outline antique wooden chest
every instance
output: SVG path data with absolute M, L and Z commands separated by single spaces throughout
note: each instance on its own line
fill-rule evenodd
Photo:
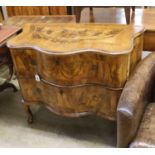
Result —
M 11 49 L 11 53 L 15 67 L 16 72 L 23 96 L 23 103 L 29 115 L 29 122 L 33 121 L 29 105 L 37 103 L 47 106 L 52 111 L 63 116 L 76 117 L 88 114 L 95 114 L 111 120 L 116 120 L 116 109 L 119 98 L 125 83 L 134 68 L 141 58 L 143 42 L 143 30 L 140 26 L 135 28 L 129 25 L 103 24 L 76 24 L 72 23 L 62 24 L 29 24 L 25 25 L 24 30 L 21 34 L 9 41 L 7 45 Z

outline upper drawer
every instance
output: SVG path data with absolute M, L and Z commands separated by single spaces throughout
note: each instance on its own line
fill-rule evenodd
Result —
M 12 49 L 11 52 L 15 66 L 18 78 L 35 78 L 35 75 L 39 73 L 40 77 L 48 82 L 58 85 L 67 86 L 74 86 L 84 84 L 100 84 L 104 86 L 111 87 L 117 87 L 115 88 L 123 87 L 125 83 L 129 73 L 129 69 L 130 63 L 129 55 L 121 55 L 113 56 L 103 55 L 98 53 L 94 53 L 90 52 L 71 55 L 58 56 L 36 51 L 29 49 Z
M 47 81 L 48 82 L 58 85 L 67 86 L 75 86 L 85 84 L 100 84 L 104 86 L 110 87 L 114 87 L 118 88 L 123 86 L 128 76 L 129 72 L 129 59 L 128 55 L 114 56 L 109 56 L 93 53 L 89 52 L 91 53 L 86 53 L 71 55 L 60 56 L 56 56 L 44 53 L 39 53 L 38 56 L 38 64 L 37 71 L 41 78 Z

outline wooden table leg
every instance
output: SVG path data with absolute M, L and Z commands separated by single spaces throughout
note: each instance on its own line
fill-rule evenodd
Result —
M 23 106 L 25 111 L 27 115 L 27 121 L 29 124 L 33 123 L 33 115 L 29 105 L 28 106 L 24 100 L 22 100 Z
M 90 22 L 93 23 L 95 22 L 93 11 L 93 7 L 89 7 L 90 11 Z
M 128 6 L 125 6 L 124 10 L 125 8 L 125 11 L 126 23 L 129 24 L 131 23 L 131 19 L 130 15 L 131 13 L 131 9 L 130 8 L 132 7 Z
M 80 22 L 81 13 L 82 9 L 83 8 L 79 6 L 75 6 L 74 9 L 74 14 L 76 17 L 76 22 L 80 23 L 78 22 Z

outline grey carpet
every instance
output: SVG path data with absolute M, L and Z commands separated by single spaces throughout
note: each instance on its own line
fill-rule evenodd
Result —
M 116 147 L 116 123 L 102 119 L 94 116 L 90 116 L 79 118 L 66 118 L 56 115 L 52 113 L 44 107 L 37 106 L 33 106 L 32 108 L 34 115 L 34 123 L 31 125 L 27 124 L 26 115 L 23 109 L 21 102 L 21 95 L 19 90 L 16 94 L 10 89 L 0 93 L 0 147 L 59 147 L 74 147 L 78 148 L 83 147 L 89 148 L 96 147 Z M 18 86 L 17 80 L 12 81 Z

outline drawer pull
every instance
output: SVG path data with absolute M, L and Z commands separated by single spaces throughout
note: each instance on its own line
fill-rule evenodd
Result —
M 38 82 L 42 81 L 40 80 L 40 76 L 37 74 L 35 74 L 35 80 Z
M 82 87 L 92 85 L 96 85 L 104 87 L 111 90 L 121 90 L 124 88 L 119 88 L 107 87 L 106 85 L 98 83 L 87 83 L 83 84 L 71 85 L 66 85 L 68 86 L 64 85 L 66 86 L 62 85 L 56 84 L 43 79 L 39 74 L 35 74 L 35 80 L 38 82 L 43 82 L 49 85 L 50 85 L 61 88 L 67 88 Z M 61 92 L 62 94 L 64 93 L 62 92 Z

